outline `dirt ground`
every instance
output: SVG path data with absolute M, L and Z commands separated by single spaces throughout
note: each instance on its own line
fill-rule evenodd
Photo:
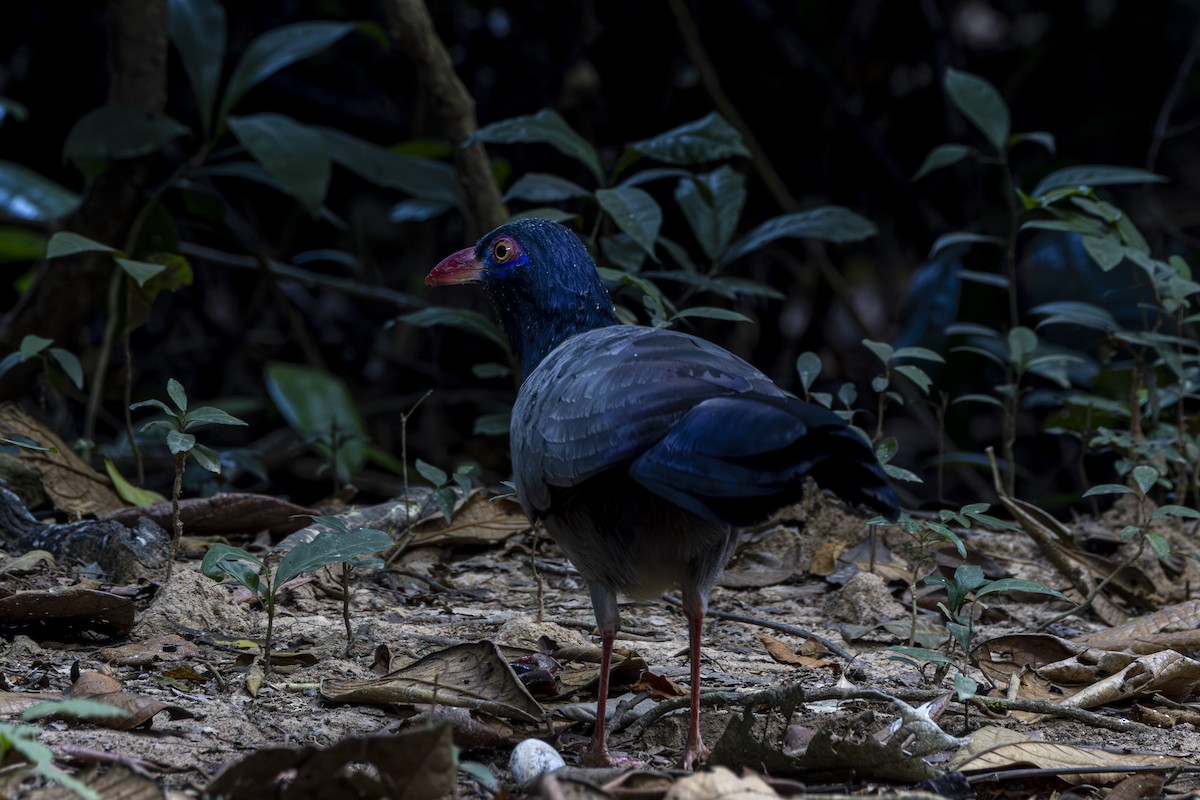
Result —
M 71 720 L 39 721 L 40 742 L 53 750 L 60 768 L 89 780 L 123 762 L 141 781 L 142 796 L 199 797 L 222 771 L 267 748 L 328 748 L 351 737 L 390 736 L 436 718 L 450 720 L 461 748 L 453 781 L 460 798 L 522 794 L 507 766 L 514 741 L 541 733 L 573 765 L 587 742 L 589 714 L 594 713 L 595 624 L 586 590 L 562 554 L 542 537 L 532 566 L 533 533 L 525 530 L 487 545 L 432 541 L 409 550 L 386 570 L 354 570 L 351 601 L 354 638 L 347 653 L 337 576 L 324 569 L 284 590 L 275 627 L 275 648 L 278 668 L 256 688 L 254 653 L 266 630 L 266 616 L 245 590 L 201 576 L 196 558 L 181 560 L 170 583 L 138 597 L 133 631 L 128 636 L 56 638 L 33 629 L 3 636 L 0 655 L 9 722 L 25 707 L 16 698 L 68 694 L 80 674 L 99 673 L 116 679 L 122 691 L 164 705 L 143 727 L 124 731 Z M 1000 708 L 991 717 L 953 702 L 935 719 L 951 738 L 938 745 L 919 732 L 908 740 L 899 773 L 847 754 L 897 719 L 899 697 L 912 706 L 953 687 L 952 676 L 885 649 L 905 642 L 892 632 L 909 621 L 907 539 L 897 531 L 878 534 L 873 566 L 864 521 L 824 503 L 812 503 L 784 523 L 748 534 L 711 600 L 712 612 L 745 615 L 752 622 L 712 618 L 705 624 L 703 691 L 805 690 L 776 706 L 757 704 L 751 717 L 737 704 L 719 700 L 702 714 L 704 739 L 736 773 L 755 765 L 773 777 L 760 796 L 795 795 L 802 780 L 812 791 L 869 793 L 886 786 L 918 788 L 920 768 L 908 780 L 898 776 L 919 763 L 936 776 L 968 735 L 990 725 L 1053 745 L 1096 747 L 1126 763 L 1148 764 L 1141 757 L 1168 757 L 1141 790 L 1142 794 L 1108 794 L 1127 775 L 1086 774 L 1073 785 L 1055 774 L 1066 767 L 1033 757 L 991 767 L 997 775 L 1018 766 L 1033 770 L 1026 778 L 999 778 L 972 787 L 981 797 L 1050 797 L 1069 790 L 1077 797 L 1197 796 L 1200 743 L 1194 681 L 1167 698 L 1160 694 L 1093 707 L 1095 715 L 1140 722 L 1126 731 L 1100 729 L 1089 719 L 1039 718 Z M 331 702 L 331 687 L 374 680 L 432 653 L 485 640 L 495 642 L 510 662 L 519 650 L 576 655 L 537 665 L 557 675 L 559 697 L 536 693 L 544 708 L 557 709 L 550 729 L 470 711 L 457 718 L 392 695 L 369 701 Z M 686 624 L 678 607 L 658 601 L 623 604 L 618 647 L 642 661 L 658 682 L 624 720 L 687 692 Z M 626 767 L 609 794 L 651 797 L 682 785 L 682 773 L 672 772 L 687 734 L 684 707 L 648 724 L 613 733 L 613 750 L 640 761 L 659 783 L 633 785 Z M 1060 588 L 1064 583 L 1023 533 L 970 532 L 964 535 L 968 552 L 991 578 L 1020 577 Z M 992 594 L 974 630 L 974 643 L 1027 634 L 1069 605 L 1043 594 Z M 1191 558 L 1168 576 L 1144 556 L 1137 565 L 1161 605 L 1189 600 L 1182 589 L 1198 577 Z M 45 566 L 18 575 L 0 574 L 4 594 L 71 585 L 78 580 L 70 568 Z M 1109 628 L 1089 613 L 1055 622 L 1047 632 L 1068 639 Z M 12 782 L 1 788 L 10 797 L 71 797 L 34 776 Z M 848 758 L 850 769 L 811 768 L 817 741 Z M 780 626 L 809 630 L 850 652 L 853 664 L 829 652 Z M 843 626 L 875 626 L 892 619 L 892 631 L 880 626 L 848 643 Z M 732 792 L 707 785 L 675 796 L 727 796 Z M 924 788 L 947 797 L 972 796 L 935 781 Z M 959 560 L 949 548 L 937 556 L 947 575 Z M 972 667 L 981 695 L 989 689 L 989 676 Z M 1120 529 L 1116 518 L 1090 524 L 1090 529 Z M 935 621 L 937 593 L 921 601 Z M 282 797 L 288 774 L 284 768 L 274 785 Z M 874 699 L 848 699 L 867 690 L 879 693 Z M 763 753 L 747 756 L 747 736 Z M 539 576 L 545 601 L 538 621 Z M 615 686 L 614 693 L 632 697 L 629 686 Z M 0 567 L 20 554 L 0 554 Z

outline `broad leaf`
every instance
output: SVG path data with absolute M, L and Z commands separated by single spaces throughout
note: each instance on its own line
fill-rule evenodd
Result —
M 223 6 L 215 0 L 169 0 L 170 37 L 178 51 L 193 90 L 200 113 L 205 137 L 212 133 L 212 124 L 224 56 L 226 39 L 226 16 Z
M 1015 145 L 1024 142 L 1032 142 L 1040 145 L 1052 154 L 1056 153 L 1056 145 L 1055 138 L 1052 133 L 1041 131 L 1034 132 L 1013 133 L 1010 138 L 1010 148 Z
M 721 258 L 721 264 L 727 264 L 780 238 L 811 238 L 838 243 L 859 241 L 874 235 L 877 229 L 869 220 L 847 209 L 837 206 L 824 206 L 807 211 L 775 217 L 759 225 L 732 245 Z
M 1110 333 L 1120 330 L 1120 325 L 1107 309 L 1088 303 L 1076 301 L 1059 301 L 1040 305 L 1030 309 L 1029 314 L 1048 316 L 1038 324 L 1039 328 L 1052 324 L 1072 324 Z
M 344 533 L 328 531 L 319 534 L 311 541 L 298 544 L 285 555 L 275 574 L 274 586 L 281 586 L 299 575 L 328 565 L 355 562 L 358 556 L 377 554 L 393 546 L 391 538 L 380 530 L 361 528 Z
M 219 125 L 233 107 L 249 89 L 292 63 L 309 57 L 326 49 L 355 28 L 354 23 L 334 22 L 302 22 L 282 26 L 264 33 L 252 42 L 235 68 L 227 85 L 216 121 Z
M 28 361 L 51 345 L 55 340 L 31 334 L 22 338 L 19 349 L 20 360 L 23 362 Z
M 113 248 L 76 233 L 65 231 L 61 231 L 52 236 L 47 246 L 45 257 L 49 259 L 85 252 L 116 252 Z
M 110 479 L 117 494 L 126 502 L 138 507 L 147 507 L 166 500 L 161 494 L 135 486 L 126 479 L 120 473 L 111 459 L 105 458 L 105 470 Z
M 0 264 L 16 263 L 40 260 L 44 255 L 49 238 L 41 232 L 22 227 L 0 225 Z M 0 215 L 6 211 L 0 206 Z M 0 188 L 0 194 L 4 189 Z
M 416 471 L 424 478 L 436 487 L 444 486 L 449 481 L 449 475 L 443 470 L 418 458 L 415 463 Z
M 1083 165 L 1058 170 L 1043 178 L 1031 193 L 1033 198 L 1042 198 L 1054 189 L 1088 186 L 1117 185 L 1165 182 L 1168 178 L 1142 169 L 1101 165 Z
M 59 219 L 74 211 L 81 201 L 80 196 L 20 165 L 0 160 L 0 212 L 16 219 L 41 222 L 47 222 Z
M 194 443 L 189 452 L 194 461 L 204 469 L 215 474 L 221 474 L 221 460 L 219 456 L 215 451 L 208 447 L 198 443 Z
M 1070 599 L 1059 591 L 1031 580 L 1015 578 L 1006 578 L 989 582 L 975 591 L 976 599 L 991 593 L 1015 591 L 1050 595 L 1065 600 Z
M 486 316 L 473 310 L 452 307 L 434 306 L 399 316 L 397 320 L 420 327 L 426 328 L 438 325 L 447 325 L 468 330 L 483 336 L 496 344 L 512 359 L 512 354 L 506 336 L 496 323 Z
M 697 240 L 708 258 L 715 261 L 725 251 L 735 232 L 746 199 L 745 178 L 726 164 L 711 173 L 681 180 L 675 189 L 675 197 Z
M 10 118 L 16 122 L 23 122 L 28 119 L 28 110 L 26 106 L 19 102 L 6 97 L 0 97 L 0 127 Z
M 211 546 L 206 552 L 202 561 L 201 570 L 203 574 L 213 580 L 221 581 L 230 576 L 256 596 L 262 596 L 260 571 L 263 565 L 261 561 L 246 550 L 220 543 Z
M 662 211 L 655 200 L 646 192 L 637 188 L 619 187 L 612 189 L 601 189 L 596 191 L 595 196 L 598 203 L 603 210 L 610 215 L 619 228 L 628 235 L 654 259 L 654 247 L 662 221 Z
M 49 355 L 56 361 L 67 376 L 78 389 L 82 389 L 84 378 L 82 366 L 77 356 L 63 348 L 51 347 L 48 351 Z
M 694 306 L 684 309 L 672 315 L 671 319 L 675 320 L 683 318 L 704 318 L 727 321 L 742 322 L 752 322 L 754 321 L 742 314 L 732 310 L 717 307 L 703 306 Z
M 248 426 L 246 422 L 218 408 L 207 406 L 203 406 L 194 409 L 186 414 L 185 428 L 189 430 L 211 424 L 216 424 L 232 426 Z
M 809 390 L 822 370 L 822 363 L 820 358 L 816 353 L 809 351 L 805 351 L 797 358 L 796 365 L 797 371 L 804 389 Z
M 945 88 L 957 108 L 981 131 L 997 152 L 1005 152 L 1010 130 L 1010 120 L 1009 109 L 998 91 L 987 81 L 975 75 L 950 68 L 946 71 L 944 82 Z
M 272 362 L 266 366 L 265 378 L 268 394 L 286 421 L 296 432 L 318 444 L 321 453 L 330 454 L 329 446 L 332 439 L 337 438 L 337 472 L 347 482 L 365 463 L 365 425 L 348 388 L 342 380 L 324 371 L 303 365 Z
M 631 144 L 632 148 L 646 156 L 662 162 L 680 165 L 688 165 L 740 156 L 748 157 L 749 153 L 742 141 L 740 133 L 714 111 L 699 120 L 680 126 L 654 137 Z
M 936 170 L 953 165 L 976 152 L 974 148 L 966 145 L 956 144 L 942 144 L 930 151 L 913 177 L 912 181 L 916 181 Z
M 1135 494 L 1134 490 L 1127 486 L 1120 484 L 1102 484 L 1090 488 L 1082 494 L 1083 497 L 1087 497 L 1100 495 L 1123 494 Z
M 188 405 L 188 399 L 185 388 L 176 378 L 170 378 L 167 383 L 167 392 L 169 397 L 179 410 L 186 412 Z
M 900 365 L 895 367 L 896 372 L 902 374 L 915 384 L 925 395 L 929 395 L 929 390 L 932 384 L 932 380 L 928 374 L 923 370 L 913 365 L 906 365 Z
M 114 258 L 115 262 L 141 287 L 148 281 L 166 270 L 164 265 L 151 263 L 123 258 Z
M 538 203 L 555 203 L 575 198 L 589 196 L 591 192 L 571 181 L 556 175 L 545 173 L 528 173 L 513 183 L 502 197 L 505 202 L 516 200 Z
M 196 439 L 194 435 L 175 430 L 167 432 L 166 443 L 170 452 L 176 455 L 190 451 L 196 444 Z
M 961 244 L 983 243 L 1003 247 L 1007 241 L 1002 237 L 963 231 L 958 231 L 942 235 L 935 242 L 930 250 L 929 257 L 933 258 L 939 252 L 948 247 Z
M 603 174 L 598 155 L 592 145 L 571 128 L 558 113 L 550 109 L 545 109 L 534 114 L 516 117 L 489 124 L 478 130 L 465 140 L 464 145 L 480 142 L 503 144 L 520 143 L 546 143 L 563 153 L 580 161 L 589 169 L 598 181 L 603 181 Z
M 255 159 L 267 169 L 313 216 L 317 215 L 324 200 L 331 174 L 331 157 L 329 148 L 321 133 L 288 117 L 271 112 L 250 116 L 229 118 L 229 127 Z
M 75 123 L 68 134 L 64 146 L 63 159 L 77 163 L 136 158 L 154 152 L 171 140 L 189 133 L 190 129 L 167 115 L 150 116 L 135 106 L 117 103 L 109 103 L 86 114 Z
M 1107 272 L 1119 265 L 1126 257 L 1125 248 L 1114 238 L 1107 236 L 1084 235 L 1081 240 L 1086 251 L 1103 271 Z
M 1142 495 L 1147 495 L 1159 479 L 1159 473 L 1155 468 L 1147 465 L 1139 465 L 1132 470 L 1132 475 Z
M 398 189 L 423 200 L 440 202 L 461 209 L 465 203 L 453 165 L 438 160 L 401 154 L 335 129 L 319 126 L 312 126 L 326 141 L 331 158 L 340 165 L 375 185 Z

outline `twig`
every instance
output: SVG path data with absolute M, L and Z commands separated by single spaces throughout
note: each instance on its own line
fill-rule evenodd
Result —
M 1080 722 L 1091 726 L 1120 732 L 1150 734 L 1158 730 L 1145 724 L 1122 718 L 1110 717 L 1080 708 L 1039 700 L 1017 700 L 1002 698 L 974 696 L 964 702 L 977 706 L 985 711 L 993 711 L 997 709 L 1035 713 Z

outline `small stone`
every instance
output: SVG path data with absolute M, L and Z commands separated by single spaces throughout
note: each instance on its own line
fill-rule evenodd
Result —
M 541 740 L 535 739 L 528 739 L 519 743 L 513 750 L 509 763 L 510 770 L 517 784 L 522 787 L 529 787 L 542 775 L 566 765 L 563 758 L 552 746 Z

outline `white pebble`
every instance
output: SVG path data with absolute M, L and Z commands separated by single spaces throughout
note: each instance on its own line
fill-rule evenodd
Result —
M 519 743 L 514 749 L 510 758 L 509 768 L 517 784 L 522 787 L 529 787 L 543 774 L 565 766 L 563 758 L 552 746 L 539 739 L 528 739 Z

